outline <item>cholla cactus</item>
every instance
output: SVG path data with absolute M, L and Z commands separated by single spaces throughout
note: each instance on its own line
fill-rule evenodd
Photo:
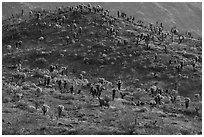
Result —
M 59 119 L 62 115 L 63 109 L 64 111 L 64 106 L 62 105 L 58 105 L 57 109 L 58 113 L 58 117 Z
M 39 97 L 42 93 L 42 88 L 38 87 L 36 90 L 36 96 L 38 96 Z
M 45 115 L 48 111 L 50 107 L 48 105 L 44 104 L 41 109 L 42 109 L 43 115 Z
M 187 97 L 185 99 L 185 106 L 187 110 L 188 108 L 190 103 L 190 99 L 191 98 Z

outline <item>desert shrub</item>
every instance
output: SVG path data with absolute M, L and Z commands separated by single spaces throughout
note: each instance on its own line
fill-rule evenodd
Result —
M 104 100 L 108 102 L 111 101 L 111 98 L 106 95 L 105 97 L 104 95 Z
M 26 77 L 25 73 L 19 72 L 16 73 L 11 75 L 15 78 L 20 79 L 21 79 Z
M 184 110 L 181 112 L 185 115 L 194 116 L 198 114 L 196 111 L 197 110 L 191 109 L 187 109 L 189 110 Z
M 34 62 L 35 67 L 42 68 L 46 67 L 47 65 L 48 64 L 46 59 L 44 58 L 37 58 Z
M 183 53 L 183 57 L 190 58 L 195 58 L 195 55 L 192 53 L 185 53 L 187 52 Z
M 30 88 L 30 87 L 27 83 L 23 85 L 22 89 L 25 90 L 29 90 Z
M 146 93 L 141 91 L 142 92 L 135 91 L 133 94 L 133 98 L 136 100 L 141 98 L 141 97 L 145 96 Z
M 55 93 L 54 98 L 57 98 L 61 100 L 74 100 L 74 96 L 70 94 L 65 94 L 67 95 L 63 94 L 56 94 Z
M 43 72 L 37 71 L 35 73 L 34 71 L 33 77 L 38 78 L 43 78 L 44 76 Z
M 7 103 L 12 101 L 13 100 L 9 97 L 4 97 L 2 100 L 3 103 Z
M 126 133 L 132 135 L 130 134 L 134 134 L 135 129 L 137 125 L 137 115 L 134 114 L 134 112 L 127 108 L 123 111 L 122 111 L 119 121 L 118 125 L 120 128 L 121 129 L 126 132 Z
M 18 102 L 15 106 L 15 108 L 19 108 L 23 110 L 26 110 L 28 108 L 28 104 L 26 102 L 22 101 Z
M 183 129 L 180 130 L 180 131 L 182 135 L 190 135 L 191 134 L 191 130 Z
M 66 103 L 66 104 L 71 105 L 73 105 L 74 104 L 72 100 L 68 100 Z
M 2 113 L 12 113 L 11 109 L 4 109 L 6 110 L 2 110 Z
M 24 128 L 22 128 L 17 132 L 21 135 L 29 135 L 30 133 L 30 129 Z

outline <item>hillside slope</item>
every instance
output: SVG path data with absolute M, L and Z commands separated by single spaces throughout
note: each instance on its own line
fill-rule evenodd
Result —
M 81 5 L 76 7 L 60 8 L 53 11 L 42 11 L 39 13 L 34 11 L 30 15 L 16 16 L 3 21 L 2 31 L 2 62 L 3 66 L 2 73 L 2 124 L 2 134 L 30 134 L 34 135 L 39 134 L 53 135 L 66 134 L 136 134 L 202 134 L 202 39 L 198 39 L 194 36 L 190 36 L 180 31 L 172 33 L 164 26 L 163 30 L 156 24 L 152 24 L 152 28 L 148 23 L 137 20 L 133 21 L 128 17 L 116 17 L 111 15 L 100 7 Z M 98 78 L 104 78 L 101 89 L 103 90 L 100 97 L 91 96 L 91 84 L 99 83 Z M 117 90 L 114 100 L 112 98 L 112 88 L 118 88 L 116 83 L 119 79 L 122 80 L 122 88 Z M 156 104 L 152 103 L 159 94 L 162 96 L 160 101 Z M 64 105 L 62 115 L 59 115 L 58 105 Z M 42 112 L 44 105 L 49 107 L 49 111 L 44 114 Z M 188 96 L 191 99 L 189 107 L 184 103 Z M 108 102 L 109 106 L 105 105 L 100 102 L 99 98 Z M 51 64 L 55 66 L 53 72 L 50 68 Z M 183 36 L 184 39 L 179 38 Z

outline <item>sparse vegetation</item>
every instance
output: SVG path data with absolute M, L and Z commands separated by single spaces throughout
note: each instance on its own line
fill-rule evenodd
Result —
M 192 36 L 186 36 L 178 29 L 174 27 L 169 30 L 163 27 L 163 24 L 158 22 L 155 24 L 140 20 L 135 20 L 134 16 L 128 16 L 125 12 L 117 11 L 117 17 L 110 15 L 109 10 L 99 6 L 79 4 L 77 7 L 60 7 L 52 11 L 43 10 L 41 11 L 30 11 L 28 15 L 22 11 L 22 13 L 3 20 L 2 33 L 2 77 L 2 135 L 57 135 L 61 134 L 65 135 L 86 134 L 92 135 L 105 134 L 117 135 L 120 134 L 130 135 L 157 134 L 180 134 L 184 135 L 195 134 L 202 134 L 202 38 L 197 39 Z

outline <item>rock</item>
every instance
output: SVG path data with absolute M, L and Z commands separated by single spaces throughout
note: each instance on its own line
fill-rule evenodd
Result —
M 132 110 L 134 111 L 139 112 L 143 112 L 141 113 L 149 111 L 147 107 L 143 107 L 141 108 L 136 108 Z
M 37 111 L 34 106 L 28 106 L 27 109 L 28 112 L 33 113 Z
M 58 121 L 57 125 L 61 126 L 65 124 L 61 122 L 59 122 Z

